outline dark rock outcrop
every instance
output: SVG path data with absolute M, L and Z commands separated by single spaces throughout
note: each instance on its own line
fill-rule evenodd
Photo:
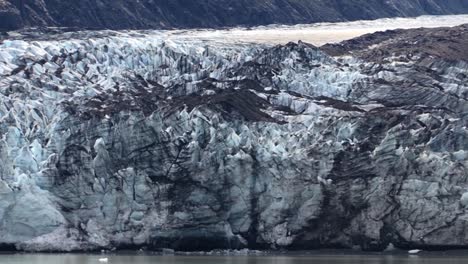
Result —
M 412 1 L 394 0 L 390 1 L 378 0 L 332 0 L 328 1 L 306 0 L 202 0 L 198 1 L 186 0 L 142 0 L 138 1 L 110 0 L 93 1 L 89 0 L 6 0 L 9 6 L 0 5 L 0 12 L 16 15 L 14 19 L 0 20 L 0 28 L 19 28 L 23 26 L 51 26 L 89 28 L 130 29 L 157 28 L 187 28 L 204 27 L 249 26 L 271 24 L 289 24 L 368 19 L 373 19 L 385 17 L 451 14 L 460 14 L 468 12 L 468 3 L 463 0 L 422 0 Z M 11 9 L 12 4 L 16 9 Z
M 430 29 L 424 28 L 417 30 L 391 30 L 369 34 L 336 44 L 328 44 L 321 47 L 322 50 L 333 56 L 351 55 L 368 61 L 381 62 L 387 59 L 395 57 L 405 60 L 409 60 L 415 56 L 431 60 L 434 58 L 452 61 L 461 60 L 468 61 L 468 49 L 465 48 L 468 41 L 468 23 L 459 27 Z

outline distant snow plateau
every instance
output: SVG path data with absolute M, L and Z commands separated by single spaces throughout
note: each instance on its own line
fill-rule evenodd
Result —
M 457 26 L 468 23 L 468 15 L 447 15 L 445 16 L 422 16 L 414 18 L 388 18 L 373 20 L 365 20 L 350 22 L 326 23 L 304 24 L 291 26 L 277 25 L 263 26 L 251 28 L 237 28 L 220 30 L 168 31 L 167 34 L 175 38 L 189 38 L 210 41 L 249 43 L 278 44 L 285 44 L 289 42 L 299 40 L 319 46 L 329 43 L 339 42 L 362 35 L 379 31 L 399 29 L 407 29 L 423 27 L 428 28 Z

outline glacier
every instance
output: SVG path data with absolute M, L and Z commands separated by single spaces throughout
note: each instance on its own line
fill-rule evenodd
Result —
M 0 244 L 30 251 L 73 251 L 121 248 L 169 248 L 178 250 L 249 249 L 309 249 L 325 247 L 359 248 L 365 250 L 382 250 L 391 244 L 401 248 L 466 247 L 468 243 L 465 230 L 467 225 L 468 161 L 468 61 L 420 54 L 391 54 L 378 62 L 356 54 L 334 55 L 326 49 L 302 42 L 278 45 L 173 37 L 163 31 L 81 32 L 55 34 L 46 38 L 15 38 L 2 40 L 0 51 Z M 378 44 L 364 48 L 363 52 L 380 52 Z M 466 33 L 466 25 L 452 30 Z

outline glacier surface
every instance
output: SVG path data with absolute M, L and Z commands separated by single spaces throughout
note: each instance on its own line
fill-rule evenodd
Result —
M 302 42 L 276 46 L 238 42 L 211 41 L 201 38 L 171 38 L 164 32 L 108 32 L 94 33 L 78 32 L 48 40 L 20 39 L 3 40 L 0 49 L 0 244 L 13 245 L 22 250 L 45 251 L 93 250 L 120 247 L 172 248 L 179 250 L 196 250 L 256 248 L 279 248 L 358 247 L 368 250 L 384 249 L 391 243 L 398 247 L 466 246 L 468 139 L 467 119 L 468 109 L 467 62 L 422 57 L 412 53 L 405 58 L 391 57 L 385 62 L 373 62 L 350 56 L 331 56 L 312 45 Z

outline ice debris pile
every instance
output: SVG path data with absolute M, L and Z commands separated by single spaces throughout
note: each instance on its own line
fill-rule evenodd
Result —
M 183 250 L 286 248 L 303 249 L 334 246 L 379 250 L 391 243 L 398 247 L 466 246 L 467 205 L 468 111 L 467 62 L 412 56 L 406 58 L 390 57 L 384 62 L 368 61 L 350 56 L 329 56 L 318 48 L 303 42 L 274 46 L 168 39 L 157 34 L 107 34 L 91 37 L 82 32 L 72 38 L 41 40 L 4 40 L 0 47 L 0 244 L 24 250 L 87 250 L 129 247 L 169 248 Z

